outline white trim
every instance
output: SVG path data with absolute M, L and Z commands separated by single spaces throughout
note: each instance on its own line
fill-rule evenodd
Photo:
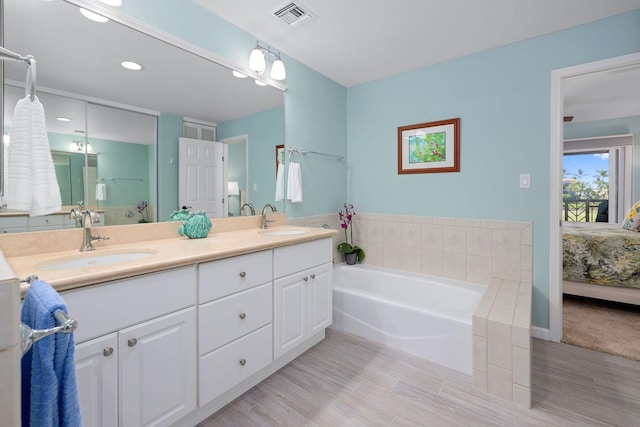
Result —
M 532 337 L 548 341 L 550 340 L 550 333 L 549 329 L 533 326 L 532 325 L 531 331 Z
M 550 197 L 549 266 L 549 337 L 551 341 L 559 342 L 562 337 L 562 270 L 561 259 L 562 239 L 561 226 L 562 168 L 563 132 L 563 96 L 562 87 L 563 79 L 589 73 L 630 66 L 640 62 L 640 53 L 626 55 L 560 69 L 551 71 L 551 109 L 550 126 L 551 130 L 550 141 Z
M 198 46 L 132 17 L 90 0 L 65 0 L 66 2 L 86 9 L 99 14 L 121 24 L 129 27 L 174 46 L 192 53 L 210 61 L 217 63 L 231 70 L 236 70 L 246 75 L 283 91 L 287 91 L 287 85 L 260 74 L 247 67 L 241 66 Z M 247 48 L 248 53 L 253 46 L 252 45 Z

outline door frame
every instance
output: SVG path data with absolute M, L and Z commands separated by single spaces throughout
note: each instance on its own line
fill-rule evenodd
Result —
M 551 71 L 551 109 L 550 126 L 551 130 L 550 147 L 550 188 L 549 273 L 549 337 L 551 341 L 559 342 L 562 337 L 562 229 L 561 217 L 562 183 L 563 123 L 563 110 L 564 99 L 562 87 L 563 79 L 590 73 L 640 64 L 640 52 L 627 55 L 610 58 Z

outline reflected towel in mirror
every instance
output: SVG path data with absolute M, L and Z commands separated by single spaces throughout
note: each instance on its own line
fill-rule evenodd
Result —
M 275 197 L 275 201 L 282 201 L 285 195 L 284 186 L 284 164 L 278 161 L 277 169 L 276 188 Z
M 290 162 L 288 171 L 287 192 L 287 198 L 293 203 L 299 203 L 303 201 L 302 180 L 300 163 Z
M 96 183 L 96 200 L 99 201 L 106 201 L 106 184 L 102 183 L 98 183 L 97 185 Z

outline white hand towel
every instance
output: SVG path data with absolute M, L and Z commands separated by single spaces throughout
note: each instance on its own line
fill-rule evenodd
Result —
M 284 164 L 278 163 L 277 171 L 276 188 L 275 197 L 275 201 L 282 201 L 285 195 L 284 186 Z
M 96 200 L 99 201 L 106 201 L 106 185 L 103 183 L 97 183 L 96 186 Z
M 302 178 L 300 164 L 294 162 L 290 162 L 288 171 L 287 192 L 287 198 L 293 203 L 299 203 L 303 201 L 302 182 Z
M 7 206 L 10 209 L 29 211 L 30 216 L 39 216 L 61 211 L 61 202 L 60 193 L 47 135 L 44 108 L 36 96 L 32 102 L 28 96 L 18 101 L 14 111 L 14 117 L 10 131 L 10 137 Z

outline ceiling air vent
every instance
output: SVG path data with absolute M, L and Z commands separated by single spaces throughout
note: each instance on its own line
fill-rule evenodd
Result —
M 306 21 L 310 20 L 312 17 L 307 8 L 303 8 L 300 4 L 292 3 L 288 3 L 282 7 L 274 12 L 274 16 L 284 22 L 291 27 L 295 27 Z

